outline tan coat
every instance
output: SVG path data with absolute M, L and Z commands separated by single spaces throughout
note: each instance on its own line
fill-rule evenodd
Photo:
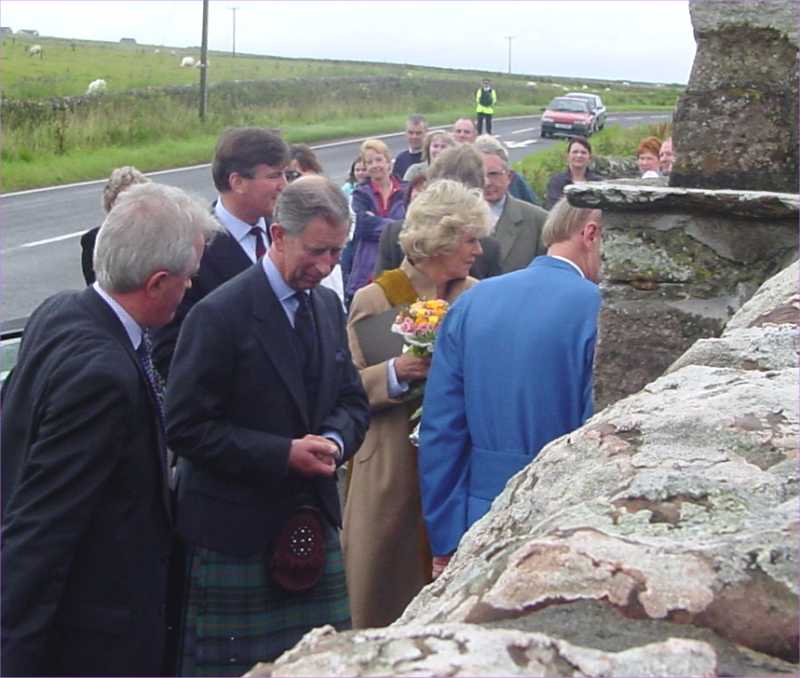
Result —
M 343 546 L 352 618 L 354 628 L 382 627 L 396 620 L 411 600 L 430 579 L 430 553 L 422 516 L 417 467 L 417 449 L 407 440 L 411 430 L 409 419 L 416 405 L 388 398 L 387 361 L 367 367 L 353 326 L 361 319 L 384 312 L 391 307 L 381 287 L 373 283 L 357 291 L 352 304 L 348 324 L 348 338 L 354 362 L 359 371 L 370 402 L 371 420 L 367 436 L 353 460 L 353 469 L 345 506 Z M 436 299 L 435 284 L 405 260 L 401 266 L 421 299 Z M 452 284 L 446 301 L 452 302 L 459 294 L 478 281 L 468 278 Z

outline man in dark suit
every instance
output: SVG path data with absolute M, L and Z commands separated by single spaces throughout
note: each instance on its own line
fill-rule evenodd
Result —
M 477 139 L 474 146 L 483 156 L 484 168 L 484 196 L 488 203 L 495 223 L 493 235 L 500 243 L 500 257 L 502 273 L 506 273 L 527 267 L 535 257 L 547 253 L 540 236 L 548 214 L 544 209 L 515 198 L 508 193 L 511 178 L 507 150 L 493 137 L 485 135 Z
M 473 188 L 484 188 L 483 157 L 469 145 L 463 145 L 446 149 L 436 159 L 427 171 L 428 183 L 439 179 L 453 179 Z M 398 238 L 404 222 L 400 220 L 388 224 L 381 234 L 374 276 L 376 277 L 385 270 L 390 270 L 399 267 L 404 257 Z M 469 272 L 472 277 L 482 279 L 498 275 L 502 272 L 500 268 L 500 243 L 492 236 L 480 239 L 482 252 L 476 259 Z
M 165 435 L 145 329 L 169 323 L 199 264 L 206 240 L 220 228 L 213 218 L 179 189 L 152 184 L 133 186 L 121 195 L 99 232 L 94 257 L 97 282 L 82 291 L 61 292 L 45 302 L 30 316 L 16 366 L 4 389 L 2 428 L 2 619 L 1 659 L 3 676 L 63 676 L 162 675 L 166 632 L 165 609 L 172 520 L 167 476 Z
M 287 185 L 285 171 L 290 159 L 289 147 L 277 134 L 265 128 L 246 127 L 226 129 L 218 140 L 212 164 L 212 176 L 219 195 L 212 208 L 213 213 L 225 228 L 225 232 L 215 239 L 206 251 L 199 271 L 171 323 L 154 334 L 154 361 L 160 373 L 166 377 L 181 325 L 189 310 L 210 292 L 250 266 L 265 253 L 268 246 L 268 226 L 279 194 Z
M 363 441 L 368 421 L 368 401 L 349 352 L 342 309 L 336 293 L 318 285 L 336 264 L 349 230 L 349 208 L 341 191 L 324 176 L 300 178 L 281 192 L 271 230 L 272 244 L 266 257 L 198 302 L 184 321 L 174 356 L 167 392 L 168 440 L 178 456 L 177 531 L 190 544 L 191 578 L 184 618 L 184 653 L 179 675 L 240 675 L 258 661 L 270 661 L 297 642 L 308 629 L 325 624 L 348 628 L 349 610 L 337 530 L 342 522 L 334 472 L 353 455 Z M 319 517 L 321 532 L 311 540 L 324 546 L 324 569 L 305 568 L 302 553 L 295 573 L 315 572 L 292 593 L 274 571 L 282 556 L 280 535 L 294 523 L 303 506 Z

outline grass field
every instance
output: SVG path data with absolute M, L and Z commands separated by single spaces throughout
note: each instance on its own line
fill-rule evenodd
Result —
M 223 127 L 234 125 L 260 125 L 280 128 L 288 140 L 309 142 L 399 130 L 408 112 L 423 112 L 433 124 L 449 122 L 460 115 L 471 115 L 473 91 L 481 77 L 490 76 L 500 96 L 497 116 L 539 112 L 552 97 L 568 90 L 588 89 L 601 94 L 610 110 L 671 110 L 683 88 L 677 85 L 647 85 L 523 75 L 512 76 L 405 65 L 242 56 L 213 52 L 209 54 L 209 113 L 204 123 L 198 119 L 199 70 L 178 67 L 182 56 L 198 56 L 200 51 L 167 47 L 37 38 L 44 50 L 43 58 L 27 55 L 31 40 L 5 38 L 0 51 L 3 97 L 0 112 L 4 124 L 0 179 L 4 191 L 103 177 L 119 164 L 133 164 L 145 171 L 208 161 L 213 144 Z M 101 97 L 82 97 L 90 81 L 105 78 L 109 91 Z

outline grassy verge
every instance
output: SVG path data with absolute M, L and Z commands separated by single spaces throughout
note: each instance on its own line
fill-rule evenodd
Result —
M 591 143 L 594 156 L 634 157 L 639 143 L 646 136 L 655 136 L 664 140 L 671 132 L 671 124 L 659 123 L 626 128 L 614 125 L 608 126 L 591 137 Z M 514 169 L 524 175 L 538 196 L 545 196 L 548 181 L 553 174 L 564 171 L 566 164 L 567 140 L 521 160 L 514 164 Z
M 90 148 L 79 148 L 64 154 L 46 153 L 27 159 L 7 157 L 0 166 L 0 182 L 5 192 L 104 178 L 117 166 L 132 164 L 144 172 L 210 162 L 216 140 L 224 125 L 215 125 L 208 131 L 199 129 L 186 139 L 168 139 L 146 143 L 124 143 L 112 147 Z M 319 123 L 279 126 L 287 141 L 311 143 L 391 132 L 403 129 L 405 113 L 362 119 L 346 118 L 328 123 Z M 453 109 L 427 115 L 431 126 L 449 124 L 465 113 L 464 109 Z M 523 115 L 539 112 L 530 106 L 515 105 L 504 107 L 503 115 Z M 265 119 L 250 123 L 276 126 L 274 121 Z

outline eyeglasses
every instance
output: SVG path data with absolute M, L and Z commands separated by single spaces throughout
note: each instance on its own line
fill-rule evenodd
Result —
M 485 178 L 490 180 L 494 180 L 499 179 L 507 175 L 507 171 L 503 170 L 501 171 L 490 171 L 485 174 Z
M 238 172 L 241 177 L 253 180 L 256 179 L 271 181 L 275 181 L 283 179 L 290 183 L 300 177 L 302 173 L 295 170 L 284 170 L 278 171 L 270 172 L 262 176 L 258 176 L 253 172 Z

